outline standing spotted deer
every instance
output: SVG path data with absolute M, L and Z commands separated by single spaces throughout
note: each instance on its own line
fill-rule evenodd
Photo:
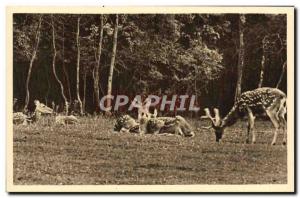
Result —
M 219 111 L 217 108 L 214 109 L 215 117 L 212 117 L 208 108 L 205 109 L 206 116 L 202 117 L 209 118 L 212 122 L 212 127 L 214 130 L 217 143 L 221 139 L 225 128 L 232 125 L 236 122 L 239 117 L 239 112 L 246 112 L 248 115 L 248 124 L 247 137 L 246 142 L 249 143 L 249 134 L 252 133 L 252 143 L 256 143 L 256 136 L 254 128 L 254 124 L 255 118 L 254 113 L 262 110 L 266 113 L 275 127 L 273 140 L 271 144 L 275 146 L 279 128 L 282 128 L 284 132 L 283 144 L 286 144 L 286 122 L 285 118 L 286 110 L 286 95 L 280 90 L 276 88 L 262 87 L 264 88 L 258 88 L 254 90 L 242 93 L 229 112 L 223 119 L 220 118 Z

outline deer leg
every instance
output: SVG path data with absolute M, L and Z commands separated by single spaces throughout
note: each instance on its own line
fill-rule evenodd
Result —
M 175 134 L 177 135 L 184 136 L 183 132 L 180 127 L 176 126 L 175 127 Z
M 249 136 L 251 128 L 250 125 L 250 121 L 248 122 L 247 131 L 246 144 L 249 144 L 249 138 L 250 134 Z
M 140 135 L 145 134 L 145 127 L 140 125 L 139 128 L 139 133 Z
M 159 134 L 160 132 L 160 128 L 156 130 L 152 133 L 155 134 Z
M 274 145 L 276 144 L 276 140 L 278 135 L 278 130 L 280 126 L 278 117 L 273 111 L 269 110 L 266 111 L 266 112 L 274 126 L 275 127 L 274 136 L 271 144 Z
M 287 132 L 286 125 L 286 121 L 284 117 L 283 118 L 281 117 L 279 118 L 283 121 L 281 121 L 283 124 L 283 129 L 282 127 L 284 136 L 283 141 L 284 142 L 282 142 L 284 146 L 286 144 L 287 140 Z
M 246 143 L 249 143 L 249 136 L 251 132 L 252 135 L 252 143 L 253 145 L 256 141 L 256 136 L 254 128 L 255 117 L 252 112 L 250 108 L 247 108 L 248 112 L 248 127 L 247 136 Z
M 282 144 L 283 142 L 283 145 L 285 145 L 287 141 L 287 132 L 286 125 L 287 127 L 286 122 L 284 114 L 285 116 L 285 112 L 283 111 L 279 111 L 278 116 L 280 123 L 281 127 L 283 131 L 284 136 L 283 140 Z

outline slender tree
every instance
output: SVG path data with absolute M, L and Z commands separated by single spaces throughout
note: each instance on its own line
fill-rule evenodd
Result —
M 260 76 L 260 80 L 258 86 L 259 88 L 262 87 L 263 82 L 264 78 L 265 62 L 265 51 L 266 39 L 267 37 L 265 36 L 262 41 L 262 51 L 263 49 L 262 54 L 261 67 Z
M 71 90 L 70 84 L 69 75 L 66 68 L 65 61 L 65 26 L 63 22 L 62 27 L 62 65 L 63 71 L 66 81 L 67 88 L 67 92 L 69 97 L 69 102 L 72 103 L 72 99 Z
M 275 86 L 278 85 L 286 93 L 286 74 L 287 68 L 283 68 L 283 63 L 286 59 L 286 15 L 253 14 L 245 15 L 247 20 L 243 28 L 240 14 L 226 14 L 222 16 L 195 14 L 186 14 L 164 15 L 160 14 L 142 15 L 118 15 L 119 23 L 117 35 L 117 54 L 112 53 L 115 22 L 115 15 L 77 15 L 59 14 L 53 16 L 55 28 L 56 62 L 56 72 L 64 88 L 64 93 L 68 102 L 77 103 L 77 111 L 80 115 L 79 94 L 83 106 L 82 111 L 98 112 L 98 103 L 97 99 L 99 87 L 99 97 L 108 93 L 108 75 L 114 73 L 110 77 L 110 94 L 126 92 L 130 96 L 143 91 L 147 94 L 172 93 L 197 95 L 203 106 L 222 106 L 222 111 L 228 111 L 235 97 L 238 78 L 237 72 L 243 64 L 241 91 L 268 84 Z M 37 43 L 37 30 L 40 14 L 24 14 L 20 13 L 13 16 L 14 68 L 14 95 L 23 111 L 26 94 L 26 78 L 28 77 L 30 96 L 29 106 L 32 99 L 39 99 L 51 105 L 52 100 L 59 105 L 59 100 L 63 102 L 60 86 L 52 72 L 53 51 L 52 46 L 51 14 L 47 15 L 47 22 L 44 14 L 40 32 L 40 40 L 31 71 L 28 76 L 29 63 L 33 55 L 33 50 Z M 263 39 L 267 35 L 267 42 L 264 55 L 262 51 L 252 50 L 261 48 Z M 84 92 L 85 79 L 83 74 L 87 68 L 86 89 Z M 278 72 L 278 75 L 267 75 L 267 72 Z M 234 82 L 228 81 L 233 75 L 237 78 Z M 78 16 L 80 19 L 79 30 L 77 31 Z M 258 79 L 254 82 L 250 80 L 254 77 Z M 180 112 L 182 116 L 188 112 Z M 243 51 L 243 47 L 245 54 L 243 62 Z M 115 62 L 110 60 L 115 56 Z M 113 68 L 109 67 L 113 62 Z M 48 62 L 51 66 L 47 67 Z
M 110 68 L 108 77 L 107 94 L 109 97 L 112 93 L 112 86 L 113 74 L 115 62 L 116 53 L 117 45 L 118 27 L 118 14 L 116 14 L 115 19 L 114 29 L 113 40 L 112 54 L 111 57 Z M 111 99 L 108 99 L 107 102 L 107 108 L 111 107 Z M 108 114 L 110 114 L 110 111 L 105 112 Z
M 99 94 L 99 71 L 101 56 L 102 49 L 103 37 L 103 16 L 101 13 L 100 18 L 99 36 L 99 41 L 97 51 L 97 55 L 95 56 L 96 62 L 95 66 L 93 70 L 93 74 L 94 88 L 95 106 L 95 111 L 98 113 L 100 110 L 100 102 L 99 104 L 100 99 Z
M 82 102 L 80 96 L 80 52 L 81 54 L 80 49 L 80 15 L 77 20 L 77 30 L 76 37 L 77 53 L 77 60 L 76 77 L 76 92 L 77 98 L 79 105 L 80 110 L 80 114 L 83 115 L 83 107 Z
M 56 45 L 56 38 L 55 34 L 56 34 L 55 30 L 55 26 L 54 22 L 53 15 L 51 15 L 51 19 L 52 33 L 52 38 L 53 54 L 52 65 L 53 73 L 57 82 L 59 83 L 61 91 L 61 94 L 64 100 L 65 105 L 66 115 L 68 115 L 68 101 L 66 96 L 65 96 L 63 83 L 62 82 L 58 77 L 56 70 L 56 58 L 57 54 Z
M 235 98 L 235 102 L 238 99 L 241 93 L 242 76 L 243 72 L 244 62 L 244 25 L 246 21 L 245 15 L 244 14 L 240 14 L 239 19 L 239 51 L 238 68 L 238 73 L 237 71 L 238 76 L 236 88 Z
M 41 26 L 43 17 L 41 14 L 39 17 L 38 24 L 35 36 L 35 45 L 31 54 L 32 54 L 31 57 L 28 71 L 27 75 L 26 84 L 26 95 L 25 102 L 24 111 L 27 111 L 30 98 L 29 86 L 31 75 L 33 64 L 34 60 L 35 60 L 39 44 L 40 40 Z
M 280 85 L 286 70 L 287 62 L 285 61 L 282 67 L 282 71 L 279 79 L 277 83 L 276 87 L 277 89 Z
M 84 68 L 83 79 L 83 98 L 82 103 L 83 109 L 85 112 L 86 108 L 86 89 L 87 75 L 87 70 L 88 69 Z

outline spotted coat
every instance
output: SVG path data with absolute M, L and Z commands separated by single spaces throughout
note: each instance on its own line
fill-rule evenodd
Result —
M 280 101 L 283 101 L 285 104 L 286 94 L 284 93 L 280 90 L 276 88 L 264 87 L 260 88 L 259 88 L 249 91 L 243 92 L 227 115 L 224 118 L 222 122 L 222 126 L 228 126 L 232 125 L 236 121 L 239 116 L 238 115 L 239 113 L 247 111 L 247 107 L 248 108 L 254 112 L 262 112 L 271 108 L 279 108 Z
M 255 108 L 262 108 L 265 110 L 269 109 L 267 108 L 272 108 L 275 103 L 278 100 L 280 100 L 286 97 L 285 93 L 284 93 L 278 89 L 274 88 L 265 87 L 261 88 L 258 88 L 254 90 L 245 92 L 241 94 L 240 98 L 238 100 L 237 104 L 239 108 L 240 111 L 245 109 L 246 107 Z
M 193 136 L 195 135 L 192 128 L 184 118 L 180 116 L 175 116 L 177 117 L 162 117 L 152 118 L 148 121 L 147 126 L 147 133 L 155 133 L 153 132 L 163 133 L 176 134 L 176 128 L 180 128 L 180 130 L 184 133 L 179 135 L 189 136 Z
M 118 118 L 117 119 L 114 126 L 114 131 L 119 131 L 117 132 L 124 131 L 125 131 L 137 133 L 139 132 L 139 125 L 131 116 L 127 115 L 124 115 Z

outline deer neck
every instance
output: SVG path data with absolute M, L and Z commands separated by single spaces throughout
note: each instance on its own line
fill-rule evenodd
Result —
M 228 113 L 223 119 L 222 122 L 221 127 L 226 128 L 224 127 L 230 126 L 236 123 L 238 119 L 238 106 L 239 105 L 235 104 L 234 105 Z
M 150 119 L 146 117 L 143 117 L 139 119 L 139 128 L 141 133 L 146 133 L 147 132 L 147 128 L 148 122 Z
M 41 112 L 37 111 L 34 112 L 34 117 L 35 121 L 36 121 L 40 120 L 41 116 Z

